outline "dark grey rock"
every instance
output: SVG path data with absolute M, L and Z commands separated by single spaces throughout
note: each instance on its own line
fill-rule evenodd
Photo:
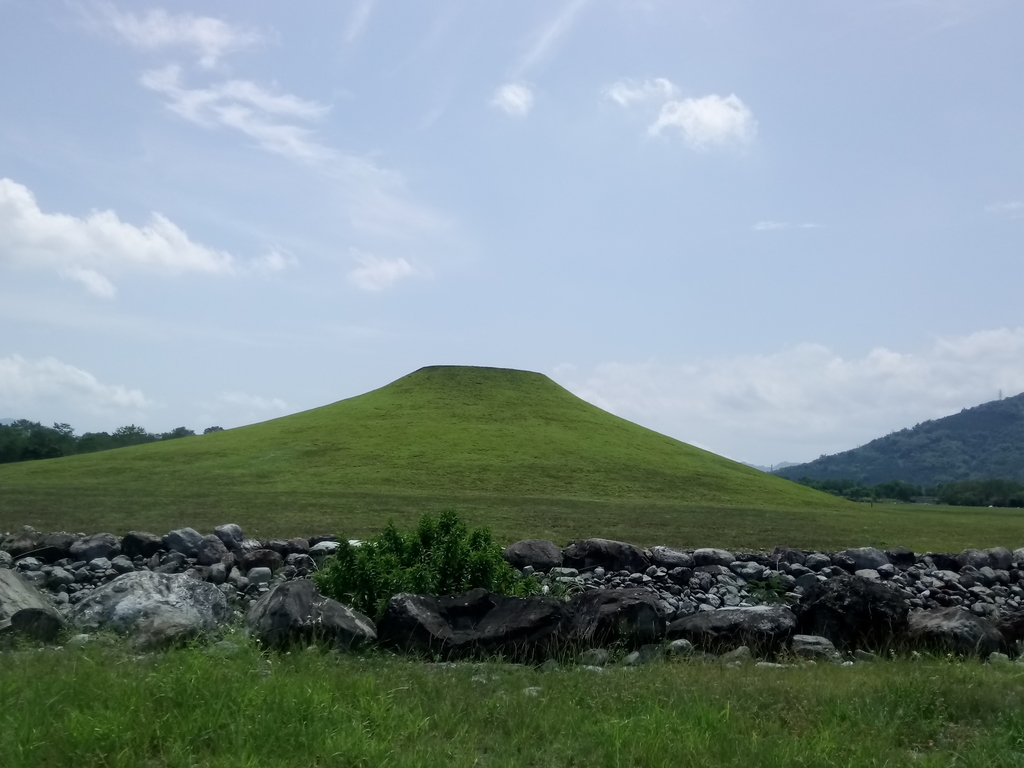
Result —
M 815 572 L 821 571 L 822 569 L 831 565 L 831 558 L 825 554 L 816 552 L 808 555 L 803 564 L 808 569 Z
M 52 641 L 64 626 L 64 620 L 51 603 L 39 590 L 14 571 L 3 568 L 0 572 L 0 634 L 22 634 L 46 642 Z M 45 579 L 46 575 L 40 573 Z
M 121 554 L 120 540 L 111 533 L 97 533 L 77 540 L 70 546 L 70 557 L 75 560 L 83 560 L 88 562 L 97 558 L 105 558 L 110 559 Z
M 22 531 L 7 537 L 0 546 L 14 558 L 19 558 L 33 553 L 40 547 L 42 539 L 42 535 L 36 532 L 32 527 L 25 526 Z
M 242 558 L 242 569 L 247 572 L 254 568 L 269 568 L 272 572 L 277 570 L 283 565 L 283 559 L 280 553 L 271 549 L 259 549 L 254 551 L 246 552 Z
M 565 611 L 562 603 L 549 598 L 537 597 L 522 598 L 491 594 L 479 588 L 464 595 L 438 597 L 423 595 L 401 594 L 392 597 L 377 625 L 378 641 L 384 646 L 404 651 L 451 658 L 500 653 L 508 658 L 524 658 L 545 657 L 556 646 Z
M 373 622 L 365 616 L 340 603 L 318 593 L 312 581 L 302 579 L 279 584 L 255 602 L 246 614 L 246 623 L 253 635 L 266 646 L 280 648 L 301 644 L 326 642 L 336 647 L 357 648 L 374 643 L 377 636 Z
M 760 650 L 775 649 L 793 633 L 797 620 L 793 612 L 787 607 L 775 605 L 762 605 L 749 607 L 732 607 L 709 611 L 702 611 L 672 622 L 668 627 L 667 636 L 671 639 L 686 639 L 703 648 L 717 650 L 743 645 L 752 646 Z
M 837 554 L 844 555 L 852 560 L 854 571 L 861 570 L 874 570 L 883 565 L 890 564 L 886 555 L 878 549 L 870 547 L 855 548 L 847 549 Z
M 905 631 L 909 606 L 906 599 L 885 583 L 876 582 L 846 574 L 841 574 L 816 585 L 807 590 L 802 601 L 795 609 L 798 617 L 798 631 L 802 634 L 816 635 L 828 638 L 840 649 L 859 647 L 870 649 L 886 649 Z
M 681 568 L 692 569 L 695 565 L 694 557 L 691 553 L 678 550 L 663 546 L 650 547 L 650 560 L 653 565 L 664 568 L 670 571 L 676 568 Z
M 80 534 L 61 532 L 55 532 L 43 535 L 35 552 L 36 557 L 48 563 L 54 563 L 70 556 L 71 546 L 78 540 L 82 538 Z
M 564 642 L 576 647 L 600 647 L 619 643 L 628 647 L 636 647 L 661 640 L 665 633 L 666 619 L 663 609 L 656 596 L 646 589 L 596 589 L 576 596 L 566 606 L 566 615 L 560 634 Z
M 907 547 L 897 546 L 886 550 L 885 554 L 891 564 L 901 569 L 905 569 L 911 567 L 915 564 L 916 560 L 914 552 Z
M 908 618 L 907 637 L 914 646 L 921 649 L 975 656 L 987 656 L 991 653 L 1002 650 L 1006 645 L 1005 639 L 1000 631 L 988 621 L 956 607 L 933 610 L 911 612 Z
M 796 634 L 791 639 L 791 649 L 794 654 L 801 657 L 810 659 L 831 661 L 842 658 L 831 641 L 826 638 L 818 636 Z
M 214 530 L 214 533 L 222 542 L 227 549 L 232 551 L 240 549 L 244 538 L 242 528 L 236 524 L 226 524 L 217 526 Z
M 190 558 L 196 557 L 198 548 L 200 544 L 203 540 L 203 536 L 195 530 L 189 527 L 185 527 L 171 531 L 163 536 L 162 542 L 165 549 L 171 551 L 180 553 Z
M 549 540 L 531 539 L 516 542 L 508 546 L 503 552 L 503 558 L 512 566 L 521 570 L 526 567 L 530 566 L 536 571 L 546 572 L 553 568 L 562 567 L 562 549 Z
M 694 551 L 693 556 L 696 567 L 707 566 L 717 566 L 728 568 L 736 559 L 732 553 L 722 549 L 710 548 L 700 548 Z
M 150 533 L 138 531 L 130 531 L 122 538 L 121 545 L 122 553 L 132 559 L 139 557 L 150 558 L 164 548 L 162 537 Z
M 567 566 L 580 569 L 600 566 L 609 571 L 629 571 L 633 573 L 642 573 L 651 565 L 641 549 L 631 544 L 623 542 L 598 538 L 593 538 L 572 543 L 563 550 L 563 563 Z
M 196 560 L 201 565 L 208 566 L 221 562 L 222 558 L 228 555 L 228 549 L 220 538 L 216 535 L 207 535 L 202 538 L 196 549 Z
M 296 537 L 287 540 L 286 543 L 289 555 L 294 554 L 308 554 L 310 547 L 309 541 L 306 538 Z

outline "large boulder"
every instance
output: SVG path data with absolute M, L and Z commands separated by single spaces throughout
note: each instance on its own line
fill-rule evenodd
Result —
M 278 584 L 254 603 L 247 613 L 245 621 L 251 632 L 260 642 L 269 647 L 284 648 L 301 643 L 326 642 L 336 647 L 355 648 L 374 643 L 377 636 L 373 622 L 365 616 L 338 602 L 318 593 L 313 582 L 305 578 Z
M 532 658 L 547 655 L 554 646 L 565 611 L 562 603 L 546 597 L 513 597 L 491 594 L 481 588 L 463 595 L 438 597 L 403 593 L 392 597 L 377 625 L 378 640 L 382 645 L 404 651 L 451 658 L 458 658 L 478 654 L 501 654 L 510 658 Z
M 196 549 L 196 556 L 198 564 L 206 566 L 221 562 L 222 558 L 228 555 L 228 550 L 220 538 L 215 535 L 208 535 L 203 537 Z
M 34 556 L 48 563 L 53 563 L 59 560 L 70 557 L 72 545 L 83 537 L 79 534 L 64 532 L 54 532 L 42 536 Z
M 272 572 L 277 570 L 283 565 L 283 556 L 278 552 L 271 549 L 256 549 L 256 550 L 245 552 L 241 562 L 243 570 L 247 572 L 253 569 L 260 568 L 268 568 Z
M 508 546 L 503 553 L 504 559 L 512 566 L 520 570 L 530 565 L 537 571 L 545 572 L 554 567 L 560 567 L 562 563 L 562 550 L 554 543 L 548 540 L 532 539 L 515 542 Z
M 984 657 L 993 652 L 1002 650 L 1006 644 L 1005 639 L 999 630 L 989 622 L 969 612 L 956 607 L 910 612 L 908 619 L 907 636 L 912 645 L 929 650 Z
M 241 527 L 236 524 L 224 524 L 217 526 L 214 530 L 214 534 L 220 539 L 227 549 L 232 551 L 240 549 L 244 538 L 243 531 Z
M 1011 643 L 1019 641 L 1024 641 L 1024 609 L 1019 609 L 1002 617 L 997 627 L 1006 640 Z
M 34 553 L 39 547 L 43 536 L 30 527 L 26 525 L 21 532 L 12 534 L 5 539 L 0 547 L 7 552 L 14 558 L 18 558 Z
M 795 610 L 798 618 L 798 629 L 801 634 L 824 636 L 841 649 L 863 648 L 882 649 L 889 647 L 894 640 L 902 635 L 907 625 L 908 604 L 906 600 L 886 584 L 847 574 L 840 575 L 809 587 L 802 601 Z
M 120 540 L 111 533 L 97 533 L 77 540 L 70 547 L 70 557 L 75 560 L 88 562 L 98 558 L 112 559 L 121 553 Z
M 722 549 L 712 548 L 699 548 L 693 552 L 694 561 L 697 567 L 706 566 L 719 566 L 727 568 L 737 559 L 733 553 Z
M 663 546 L 650 547 L 650 559 L 653 565 L 670 570 L 674 568 L 688 568 L 692 569 L 695 565 L 694 556 L 690 553 Z
M 188 575 L 140 571 L 124 574 L 99 588 L 73 607 L 70 622 L 84 630 L 109 629 L 130 635 L 143 646 L 153 646 L 186 640 L 213 631 L 230 618 L 230 611 L 225 596 L 215 585 L 197 580 Z
M 567 612 L 561 632 L 562 639 L 572 647 L 598 647 L 615 644 L 636 647 L 661 640 L 665 634 L 666 618 L 658 600 L 650 591 L 641 589 L 598 589 L 579 594 L 566 605 Z
M 1010 551 L 1002 547 L 998 547 L 983 550 L 975 549 L 966 549 L 959 555 L 958 560 L 960 568 L 969 567 L 980 569 L 987 566 L 995 570 L 1008 570 L 1012 567 L 1013 555 Z
M 164 548 L 162 538 L 154 534 L 138 531 L 129 531 L 122 539 L 121 543 L 122 553 L 128 557 L 133 559 L 140 556 L 148 559 Z
M 854 571 L 861 570 L 874 570 L 890 562 L 886 554 L 873 547 L 860 547 L 856 548 L 847 549 L 838 554 L 848 557 L 852 562 Z
M 650 567 L 650 563 L 640 548 L 628 543 L 600 538 L 593 538 L 571 543 L 563 552 L 563 561 L 565 566 L 579 569 L 601 567 L 608 571 L 620 571 L 641 572 Z
M 45 642 L 52 641 L 64 626 L 64 620 L 46 597 L 14 571 L 0 568 L 0 634 L 24 634 Z
M 163 544 L 165 549 L 174 552 L 178 552 L 188 557 L 196 557 L 198 548 L 204 537 L 195 530 L 189 527 L 185 527 L 171 531 L 163 536 Z
M 743 645 L 762 651 L 774 650 L 793 634 L 797 621 L 795 614 L 787 607 L 774 605 L 760 605 L 748 607 L 732 607 L 709 611 L 701 611 L 669 623 L 667 634 L 670 639 L 686 639 L 696 645 L 718 651 Z

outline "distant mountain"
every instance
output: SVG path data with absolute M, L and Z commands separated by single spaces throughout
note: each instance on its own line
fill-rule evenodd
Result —
M 1024 482 L 1024 393 L 1016 396 L 989 402 L 944 418 L 928 421 L 872 441 L 861 447 L 776 471 L 777 475 L 793 480 L 806 477 L 817 480 L 850 479 L 870 486 L 896 479 L 917 485 L 934 486 L 941 483 L 995 478 Z
M 753 464 L 744 462 L 745 465 L 758 470 L 769 473 L 775 472 L 776 473 L 783 469 L 794 466 L 796 466 L 796 464 L 792 462 L 782 462 L 769 466 Z

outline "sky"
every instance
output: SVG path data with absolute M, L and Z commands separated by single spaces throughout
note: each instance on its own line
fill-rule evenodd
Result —
M 811 460 L 1024 388 L 1024 4 L 1010 0 L 713 1 L 659 0 L 416 0 L 136 2 L 0 0 L 0 417 L 70 423 L 80 434 L 135 423 L 153 431 L 239 426 L 315 407 L 373 390 L 424 365 L 485 365 L 539 371 L 596 406 L 732 459 L 760 464 Z

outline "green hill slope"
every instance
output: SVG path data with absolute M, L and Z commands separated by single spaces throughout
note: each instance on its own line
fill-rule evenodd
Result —
M 940 483 L 995 478 L 1024 482 L 1024 393 L 1016 396 L 986 403 L 947 417 L 925 422 L 875 440 L 858 448 L 778 471 L 777 475 L 792 479 L 850 479 L 873 485 L 895 479 L 923 486 L 934 486 Z
M 499 538 L 607 536 L 649 544 L 767 546 L 777 543 L 847 546 L 854 538 L 863 543 L 907 542 L 909 538 L 876 512 L 741 465 L 623 420 L 579 399 L 543 375 L 503 369 L 432 366 L 367 394 L 276 420 L 222 432 L 92 454 L 0 466 L 0 530 L 30 524 L 42 529 L 163 531 L 183 524 L 207 530 L 219 522 L 236 521 L 260 536 L 331 531 L 359 537 L 380 529 L 389 517 L 408 524 L 423 512 L 455 507 L 474 523 L 488 523 Z

